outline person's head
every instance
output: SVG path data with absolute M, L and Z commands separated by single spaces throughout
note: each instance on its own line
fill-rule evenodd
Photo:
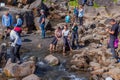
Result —
M 41 16 L 42 15 L 43 15 L 45 11 L 42 9 L 40 11 Z
M 64 30 L 67 30 L 68 28 L 67 24 L 65 25 L 64 26 Z
M 7 12 L 6 10 L 5 15 L 8 16 L 9 14 L 8 10 Z
M 20 15 L 16 15 L 16 19 L 20 18 Z
M 73 26 L 77 26 L 77 23 L 75 22 L 74 21 Z
M 112 25 L 116 24 L 116 23 L 115 19 L 110 19 L 110 24 Z
M 61 30 L 60 26 L 59 28 L 58 26 L 56 30 Z
M 83 5 L 79 5 L 81 6 L 78 8 L 82 9 L 83 7 Z

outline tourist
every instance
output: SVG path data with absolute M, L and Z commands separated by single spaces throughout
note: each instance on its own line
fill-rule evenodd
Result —
M 63 31 L 62 29 L 63 42 L 63 56 L 65 56 L 66 48 L 67 47 L 69 47 L 71 52 L 72 50 L 70 43 L 70 30 L 69 30 L 67 25 L 65 25 Z M 70 54 L 71 56 L 71 53 Z
M 71 19 L 70 14 L 69 12 L 67 16 L 66 14 L 65 21 L 66 23 L 70 23 Z
M 114 43 L 117 38 L 118 40 L 118 30 L 119 26 L 115 20 L 113 19 L 111 19 L 110 22 L 111 26 L 112 25 L 111 29 L 106 29 L 106 30 L 110 35 L 109 46 L 111 49 L 112 57 L 118 60 L 119 60 L 119 57 L 118 57 L 116 52 L 115 51 Z
M 84 6 L 87 2 L 87 0 L 82 0 L 82 5 Z
M 78 22 L 78 7 L 75 7 L 74 9 L 74 13 L 73 13 L 75 18 L 75 22 Z
M 22 31 L 23 30 L 19 27 L 15 27 L 12 31 L 9 27 L 8 32 L 9 34 L 10 32 L 10 37 L 11 45 L 10 49 L 11 55 L 10 54 L 11 60 L 12 63 L 16 63 L 16 62 L 18 58 L 18 63 L 21 63 L 20 54 L 19 52 L 21 47 L 22 43 L 21 39 L 20 34 Z
M 23 23 L 23 22 L 19 15 L 16 15 L 17 22 L 15 26 L 16 27 L 21 27 Z
M 2 25 L 3 33 L 2 31 L 3 35 L 3 38 L 6 39 L 8 35 L 7 31 L 8 29 L 8 28 L 12 27 L 13 23 L 12 21 L 12 17 L 10 13 L 9 15 L 9 12 L 5 12 L 5 13 L 2 17 Z
M 44 10 L 41 10 L 40 13 L 41 15 L 39 20 L 40 26 L 42 32 L 41 37 L 43 40 L 45 37 L 45 19 L 46 17 L 44 13 Z
M 51 44 L 50 45 L 50 51 L 54 51 L 56 48 L 56 46 L 58 41 L 58 39 L 59 41 L 62 36 L 62 31 L 60 27 L 58 27 L 55 31 L 55 35 Z
M 90 6 L 94 6 L 94 1 L 92 0 L 88 0 L 87 5 Z
M 76 40 L 77 49 L 79 49 L 78 36 L 78 27 L 76 23 L 74 23 L 72 29 L 72 48 L 76 47 L 75 46 L 75 42 Z
M 79 21 L 80 26 L 83 26 L 83 22 L 84 10 L 82 5 L 80 5 L 79 11 L 78 15 Z

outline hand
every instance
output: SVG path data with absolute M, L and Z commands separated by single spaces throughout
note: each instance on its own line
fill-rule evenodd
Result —
M 110 30 L 107 28 L 106 31 L 107 32 Z

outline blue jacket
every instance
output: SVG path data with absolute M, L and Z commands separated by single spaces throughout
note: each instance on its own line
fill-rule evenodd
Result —
M 20 17 L 19 19 L 18 17 L 17 22 L 15 26 L 21 27 L 23 23 L 22 19 Z
M 70 22 L 70 16 L 66 16 L 65 18 L 65 22 L 68 23 Z
M 4 15 L 2 17 L 2 25 L 6 27 L 8 27 L 12 26 L 13 22 L 12 24 L 12 16 L 9 14 L 8 16 Z

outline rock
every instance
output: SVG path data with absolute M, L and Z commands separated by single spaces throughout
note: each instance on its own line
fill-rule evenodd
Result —
M 25 5 L 26 4 L 30 4 L 34 1 L 36 0 L 18 0 L 16 1 Z M 14 1 L 15 0 L 13 0 L 13 1 Z
M 42 3 L 42 0 L 38 0 L 34 1 L 30 6 L 29 9 L 33 9 L 36 8 L 41 7 Z
M 90 66 L 95 70 L 101 69 L 101 65 L 99 63 L 91 62 L 90 61 Z
M 35 69 L 35 63 L 32 61 L 25 62 L 19 65 L 20 64 L 15 63 L 11 63 L 9 59 L 7 63 L 6 65 L 7 66 L 5 66 L 3 71 L 6 76 L 11 77 L 21 77 L 29 75 L 34 73 Z
M 32 74 L 22 79 L 23 80 L 41 80 L 39 77 L 34 74 Z
M 114 80 L 110 77 L 106 77 L 108 78 L 105 78 L 105 80 Z
M 52 55 L 49 55 L 45 57 L 45 59 L 49 64 L 54 65 L 58 65 L 59 63 L 59 62 L 58 58 Z

